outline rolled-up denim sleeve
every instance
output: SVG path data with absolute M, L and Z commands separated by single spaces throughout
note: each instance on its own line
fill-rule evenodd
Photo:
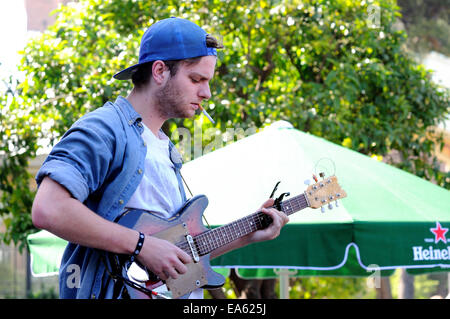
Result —
M 49 177 L 67 189 L 71 194 L 75 198 L 82 202 L 86 200 L 88 196 L 102 185 L 107 176 L 109 167 L 113 157 L 113 150 L 114 132 L 106 121 L 92 117 L 74 124 L 54 147 L 36 175 L 36 181 L 39 186 L 45 176 Z

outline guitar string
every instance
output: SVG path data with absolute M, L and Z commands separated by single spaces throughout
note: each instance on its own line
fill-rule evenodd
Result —
M 210 230 L 195 236 L 194 241 L 198 254 L 203 255 L 240 237 L 262 228 L 261 217 L 263 213 L 259 212 L 240 219 L 225 226 Z M 281 203 L 284 212 L 288 215 L 301 209 L 308 207 L 308 205 L 304 194 L 299 195 Z M 191 249 L 189 245 L 186 241 L 175 243 L 178 247 L 190 255 L 192 255 Z
M 195 237 L 197 245 L 198 253 L 202 255 L 206 252 L 214 249 L 230 242 L 238 237 L 245 235 L 262 227 L 261 220 L 262 213 L 261 212 L 245 217 L 223 227 L 218 228 L 213 232 L 209 231 L 206 233 L 200 234 Z M 288 205 L 281 205 L 288 209 L 285 213 L 289 214 L 300 209 L 307 207 L 307 202 L 303 195 L 301 195 L 294 198 L 290 199 Z M 181 245 L 185 247 L 187 245 Z M 218 234 L 214 233 L 218 232 Z M 216 236 L 221 235 L 223 236 Z
M 262 227 L 261 220 L 262 213 L 257 213 L 238 220 L 237 221 L 223 227 L 216 229 L 219 231 L 205 233 L 196 236 L 196 240 L 198 248 L 200 254 L 204 254 L 206 248 L 206 252 L 214 249 L 230 242 L 238 237 L 245 235 Z M 289 206 L 283 205 L 292 211 L 285 211 L 288 215 L 293 212 L 308 206 L 306 200 L 303 195 L 301 195 L 289 200 Z M 219 232 L 220 237 L 214 232 Z M 237 229 L 236 232 L 235 225 Z
M 214 229 L 198 235 L 196 236 L 194 241 L 196 244 L 198 252 L 202 255 L 206 253 L 204 249 L 206 245 L 206 251 L 219 247 L 234 240 L 236 236 L 249 233 L 258 229 L 250 226 L 259 221 L 258 216 L 254 216 L 250 215 L 237 221 L 219 228 Z M 184 241 L 183 242 L 176 244 L 181 248 L 186 251 L 190 252 L 189 244 Z M 249 221 L 249 218 L 253 218 L 253 221 Z M 223 236 L 217 236 L 216 232 Z M 258 228 L 262 227 L 260 224 Z

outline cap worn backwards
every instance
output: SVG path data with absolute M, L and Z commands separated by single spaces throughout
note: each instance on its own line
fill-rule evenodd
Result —
M 164 61 L 173 60 L 179 60 L 212 55 L 217 56 L 216 48 L 207 47 L 206 42 L 207 33 L 195 23 L 181 18 L 172 17 L 157 22 L 147 29 L 142 37 L 141 42 L 138 63 L 121 71 L 114 75 L 114 79 L 125 80 L 131 79 L 132 75 L 139 66 L 145 63 L 160 60 Z

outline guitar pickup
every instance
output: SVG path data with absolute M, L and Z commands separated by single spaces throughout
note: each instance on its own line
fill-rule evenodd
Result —
M 193 258 L 195 262 L 199 262 L 200 259 L 196 249 L 195 246 L 193 238 L 191 235 L 187 235 L 186 238 L 188 244 L 192 254 Z

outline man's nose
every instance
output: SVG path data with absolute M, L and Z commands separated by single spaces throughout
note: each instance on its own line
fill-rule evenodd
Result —
M 208 100 L 211 96 L 211 92 L 210 90 L 209 83 L 205 83 L 205 84 L 201 86 L 201 88 L 199 92 L 199 96 L 204 100 Z

